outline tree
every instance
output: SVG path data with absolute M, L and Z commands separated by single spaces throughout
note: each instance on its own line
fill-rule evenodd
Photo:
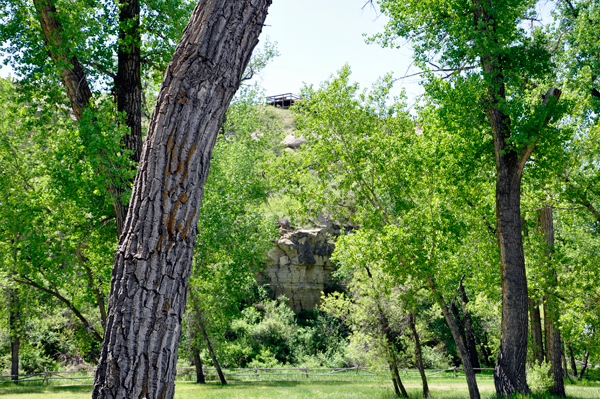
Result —
M 226 1 L 203 0 L 198 3 L 170 62 L 159 94 L 142 154 L 127 217 L 115 259 L 109 304 L 108 320 L 93 395 L 95 399 L 117 397 L 173 398 L 178 344 L 197 232 L 198 210 L 209 168 L 212 150 L 227 107 L 239 85 L 261 31 L 270 1 Z
M 391 18 L 384 34 L 377 36 L 384 45 L 392 45 L 398 37 L 410 39 L 415 49 L 415 62 L 426 71 L 426 89 L 429 95 L 438 100 L 441 107 L 459 109 L 463 114 L 469 110 L 478 114 L 493 139 L 496 168 L 496 230 L 500 255 L 503 297 L 502 334 L 499 353 L 494 375 L 497 394 L 529 393 L 525 374 L 528 322 L 528 296 L 521 228 L 520 204 L 522 175 L 526 164 L 539 141 L 547 140 L 549 131 L 546 127 L 553 116 L 558 116 L 555 105 L 561 94 L 560 90 L 553 88 L 547 89 L 542 100 L 536 104 L 532 100 L 539 95 L 539 84 L 546 85 L 552 71 L 551 54 L 546 36 L 538 29 L 528 31 L 520 27 L 520 23 L 532 13 L 535 1 L 486 1 L 476 0 L 448 5 L 444 2 L 425 3 L 414 1 L 402 2 L 381 0 L 380 4 L 383 12 Z M 477 102 L 457 105 L 453 93 L 468 89 L 477 91 Z M 452 83 L 447 83 L 434 76 L 435 71 L 449 73 L 443 78 Z

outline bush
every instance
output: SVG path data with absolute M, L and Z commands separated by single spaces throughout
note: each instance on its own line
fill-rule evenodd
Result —
M 552 387 L 554 383 L 553 378 L 549 376 L 550 367 L 551 367 L 550 363 L 544 362 L 540 365 L 538 365 L 534 362 L 535 363 L 527 368 L 527 381 L 530 388 L 534 394 L 540 394 L 548 391 Z

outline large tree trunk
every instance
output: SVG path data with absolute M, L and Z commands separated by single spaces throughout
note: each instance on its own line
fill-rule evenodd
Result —
M 196 370 L 196 383 L 205 384 L 205 376 L 203 370 L 203 366 L 201 361 L 200 354 L 198 350 L 194 349 L 193 351 L 195 368 Z
M 547 361 L 551 364 L 550 373 L 554 381 L 554 385 L 550 389 L 550 393 L 555 396 L 566 397 L 565 391 L 563 373 L 561 360 L 562 354 L 562 345 L 558 326 L 559 314 L 558 304 L 555 295 L 544 295 L 544 320 L 546 343 L 546 355 Z M 545 255 L 548 260 L 554 252 L 554 241 L 553 212 L 551 207 L 547 205 L 538 212 L 538 222 L 540 230 L 546 241 L 547 249 Z M 547 263 L 546 282 L 551 291 L 555 290 L 558 284 L 556 271 L 551 263 Z
M 431 396 L 429 390 L 424 368 L 422 356 L 422 352 L 420 344 L 420 339 L 416 328 L 415 321 L 415 316 L 411 311 L 409 314 L 409 323 L 415 344 L 416 364 L 420 374 L 422 380 L 423 390 L 423 398 L 430 398 Z
M 542 329 L 541 326 L 541 318 L 538 300 L 529 297 L 528 299 L 530 319 L 530 324 L 531 334 L 533 342 L 533 356 L 539 366 L 543 363 L 545 355 L 544 350 Z
M 501 50 L 502 44 L 498 42 L 496 34 L 497 24 L 490 12 L 495 8 L 490 0 L 472 0 L 474 20 L 474 25 L 477 32 L 477 39 L 475 43 L 487 88 L 486 109 L 487 117 L 492 131 L 496 164 L 496 225 L 501 267 L 502 297 L 501 340 L 494 375 L 496 391 L 499 396 L 509 396 L 515 393 L 529 394 L 531 392 L 527 384 L 525 368 L 527 354 L 528 320 L 528 301 L 527 282 L 521 230 L 520 198 L 521 192 L 521 180 L 524 167 L 535 147 L 534 139 L 522 148 L 509 144 L 511 120 L 503 110 L 506 101 L 505 80 Z M 551 97 L 557 100 L 561 91 L 551 88 L 543 100 L 545 106 Z M 541 129 L 550 121 L 548 116 L 537 129 Z
M 125 225 L 116 254 L 109 301 L 108 322 L 95 381 L 93 398 L 173 398 L 178 346 L 197 231 L 198 212 L 217 134 L 225 112 L 237 88 L 262 28 L 271 0 L 200 0 L 167 69 L 143 148 Z
M 465 290 L 461 280 L 459 287 L 459 291 L 461 295 L 463 317 L 462 317 L 467 347 L 470 357 L 471 363 L 474 369 L 480 369 L 481 365 L 479 361 L 475 336 L 471 315 L 467 308 L 467 305 L 469 301 Z M 477 373 L 482 372 L 479 370 L 474 371 Z
M 18 290 L 16 287 L 9 289 L 9 325 L 11 348 L 11 381 L 18 381 L 19 377 L 19 355 L 21 332 L 21 324 L 22 320 L 21 313 L 21 305 Z
M 474 371 L 470 359 L 469 353 L 464 343 L 458 327 L 445 300 L 442 295 L 437 289 L 434 278 L 431 275 L 428 279 L 430 288 L 432 291 L 434 298 L 442 310 L 447 323 L 450 329 L 462 361 L 465 372 L 469 393 L 471 399 L 479 399 L 480 395 Z

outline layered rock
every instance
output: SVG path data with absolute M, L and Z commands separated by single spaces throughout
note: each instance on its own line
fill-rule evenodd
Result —
M 339 226 L 329 224 L 326 228 L 311 230 L 297 230 L 285 233 L 276 243 L 275 247 L 268 254 L 267 266 L 262 275 L 262 281 L 269 285 L 274 297 L 285 295 L 289 300 L 289 306 L 297 313 L 303 310 L 312 310 L 319 302 L 321 296 L 327 285 L 331 285 L 331 279 L 334 268 L 330 260 L 331 255 L 335 249 L 334 240 L 340 233 Z

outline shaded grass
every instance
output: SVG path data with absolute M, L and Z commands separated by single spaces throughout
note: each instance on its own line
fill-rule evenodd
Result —
M 306 399 L 329 398 L 370 399 L 391 399 L 395 397 L 391 383 L 388 378 L 378 377 L 368 378 L 356 378 L 352 380 L 330 380 L 322 379 L 309 381 L 303 380 L 286 381 L 264 380 L 232 380 L 226 387 L 213 382 L 203 385 L 178 381 L 176 385 L 175 399 L 195 399 L 199 398 L 216 399 Z M 9 399 L 90 399 L 92 389 L 92 385 L 66 386 L 41 386 L 32 384 L 25 385 L 0 386 L 0 397 Z M 459 399 L 468 398 L 468 391 L 464 378 L 433 378 L 428 382 L 434 399 Z M 567 385 L 567 396 L 574 399 L 600 399 L 600 383 L 589 383 L 584 385 Z M 421 398 L 421 380 L 410 378 L 402 381 L 412 399 Z M 478 382 L 482 397 L 489 399 L 496 398 L 492 379 L 482 377 Z M 538 395 L 535 399 L 553 399 L 551 395 Z

